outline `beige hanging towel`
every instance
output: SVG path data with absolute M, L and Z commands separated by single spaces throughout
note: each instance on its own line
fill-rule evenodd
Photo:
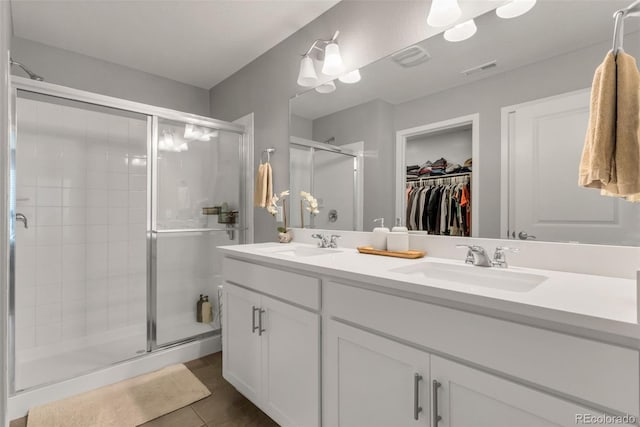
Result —
M 601 189 L 603 195 L 623 197 L 630 201 L 640 201 L 640 150 L 640 78 L 635 59 L 631 56 L 621 51 L 616 55 L 609 51 L 604 61 L 596 70 L 591 95 L 591 111 L 580 168 L 579 185 L 590 188 Z
M 256 183 L 254 193 L 254 206 L 264 208 L 268 206 L 271 202 L 273 193 L 272 186 L 272 170 L 271 165 L 267 162 L 259 165 L 256 177 Z

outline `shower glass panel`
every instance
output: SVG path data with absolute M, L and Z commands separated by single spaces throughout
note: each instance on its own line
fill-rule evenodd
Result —
M 242 171 L 241 145 L 242 136 L 236 133 L 212 129 L 159 118 L 157 128 L 157 195 L 154 231 L 156 262 L 155 288 L 156 292 L 156 346 L 163 346 L 220 329 L 218 298 L 218 286 L 222 284 L 221 271 L 221 256 L 215 247 L 223 245 L 237 244 L 242 231 L 240 225 L 244 221 L 239 216 L 241 195 Z M 212 306 L 211 318 L 199 321 L 196 310 L 200 295 L 207 296 Z
M 19 90 L 16 102 L 17 133 L 12 187 L 15 188 L 16 212 L 14 247 L 15 278 L 12 283 L 14 362 L 14 390 L 18 391 L 76 376 L 131 358 L 146 351 L 147 195 L 147 138 L 148 116 Z
M 355 193 L 354 174 L 355 168 L 353 156 L 322 150 L 315 150 L 313 161 L 313 172 L 314 195 L 318 200 L 320 213 L 314 219 L 314 227 L 322 229 L 355 230 Z

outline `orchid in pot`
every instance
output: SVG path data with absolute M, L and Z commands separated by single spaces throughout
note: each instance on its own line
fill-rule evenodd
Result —
M 288 189 L 277 194 L 274 194 L 271 199 L 270 204 L 266 208 L 267 211 L 275 217 L 278 213 L 281 207 L 282 210 L 283 226 L 277 228 L 279 235 L 279 239 L 280 243 L 288 243 L 293 239 L 287 226 L 287 221 L 286 198 L 290 193 Z
M 319 212 L 317 199 L 308 192 L 302 191 L 300 193 L 301 199 L 300 203 L 300 207 L 301 227 L 304 228 L 304 209 L 312 215 L 317 215 Z

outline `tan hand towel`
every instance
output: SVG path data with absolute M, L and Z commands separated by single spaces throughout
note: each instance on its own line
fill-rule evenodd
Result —
M 266 178 L 266 165 L 261 163 L 258 168 L 256 176 L 256 183 L 254 191 L 254 206 L 263 208 L 267 206 L 265 204 L 267 187 L 265 182 Z
M 609 51 L 604 61 L 595 72 L 591 96 L 591 113 L 580 167 L 579 186 L 602 189 L 601 194 L 616 197 L 624 197 L 629 201 L 640 202 L 640 77 L 635 58 L 621 51 L 616 55 Z
M 616 108 L 616 71 L 615 56 L 609 51 L 604 61 L 596 70 L 592 86 L 589 122 L 579 170 L 579 186 L 603 189 L 615 179 L 615 148 L 616 128 L 615 124 Z
M 635 58 L 623 52 L 619 52 L 616 57 L 617 74 L 617 90 L 615 168 L 616 175 L 615 184 L 603 189 L 602 194 L 614 196 L 624 196 L 627 200 L 636 202 L 640 201 L 640 75 Z
M 271 163 L 266 163 L 266 184 L 265 203 L 265 207 L 269 205 L 273 196 L 273 183 L 272 168 L 270 164 Z
M 254 191 L 254 206 L 264 208 L 270 205 L 273 194 L 273 186 L 272 169 L 270 163 L 261 163 L 258 168 L 256 179 L 256 183 Z

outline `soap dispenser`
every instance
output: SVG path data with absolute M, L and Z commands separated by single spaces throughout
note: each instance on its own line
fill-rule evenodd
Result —
M 380 226 L 373 229 L 372 245 L 374 249 L 379 250 L 387 250 L 387 237 L 389 233 L 389 229 L 384 226 L 384 218 L 378 218 L 373 220 L 373 223 L 380 222 Z
M 404 252 L 409 250 L 409 238 L 408 229 L 405 227 L 400 225 L 400 218 L 396 218 L 396 226 L 393 227 L 391 233 L 388 234 L 387 242 L 387 246 L 389 251 L 398 252 Z

